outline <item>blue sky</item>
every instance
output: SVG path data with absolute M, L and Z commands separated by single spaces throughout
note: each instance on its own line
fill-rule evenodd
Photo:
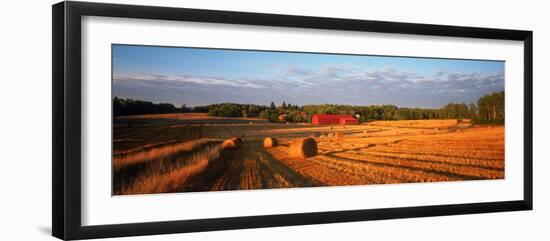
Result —
M 437 108 L 449 102 L 475 102 L 481 95 L 504 90 L 504 61 L 463 60 L 356 55 L 299 53 L 287 52 L 255 51 L 141 46 L 113 45 L 113 93 L 119 97 L 172 103 L 178 106 L 184 104 L 191 106 L 224 102 L 268 104 L 272 101 L 278 103 L 284 101 L 299 105 L 328 103 L 357 105 L 392 104 L 399 106 Z

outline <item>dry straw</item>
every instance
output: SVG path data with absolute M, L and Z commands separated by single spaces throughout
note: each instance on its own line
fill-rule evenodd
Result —
M 322 135 L 318 132 L 315 132 L 311 133 L 310 137 L 319 137 Z
M 289 156 L 297 158 L 304 158 L 311 157 L 317 155 L 318 152 L 316 140 L 310 137 L 305 137 L 307 138 L 301 138 L 293 140 L 289 148 Z

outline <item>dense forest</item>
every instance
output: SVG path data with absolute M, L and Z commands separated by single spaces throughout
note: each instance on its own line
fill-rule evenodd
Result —
M 207 113 L 211 116 L 228 117 L 256 117 L 266 119 L 272 122 L 309 122 L 312 115 L 317 114 L 347 114 L 356 116 L 363 122 L 377 120 L 400 120 L 433 119 L 463 119 L 468 118 L 477 123 L 504 123 L 504 91 L 493 93 L 480 97 L 477 103 L 450 103 L 438 109 L 412 108 L 398 107 L 394 105 L 375 105 L 363 106 L 327 104 L 299 106 L 284 102 L 278 106 L 273 102 L 268 106 L 264 105 L 248 104 L 224 103 L 201 106 L 189 107 L 185 105 L 178 107 L 168 103 L 161 103 L 157 104 L 145 101 L 129 99 L 122 99 L 117 97 L 113 98 L 113 110 L 114 116 L 166 113 L 179 113 L 200 112 Z
M 159 103 L 157 104 L 147 101 L 128 99 L 122 99 L 114 96 L 113 103 L 113 115 L 116 116 L 137 115 L 148 114 L 153 114 L 168 113 L 181 112 L 181 109 L 177 108 L 172 104 L 168 103 Z

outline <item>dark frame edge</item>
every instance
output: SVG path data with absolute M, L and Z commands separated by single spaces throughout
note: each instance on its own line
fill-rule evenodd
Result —
M 533 31 L 525 31 L 524 46 L 524 151 L 524 200 L 529 209 L 527 210 L 533 210 Z
M 64 186 L 65 180 L 64 175 L 64 132 L 64 90 L 65 70 L 64 66 L 65 54 L 65 2 L 61 2 L 56 4 L 52 5 L 52 235 L 63 240 L 65 237 L 65 194 Z

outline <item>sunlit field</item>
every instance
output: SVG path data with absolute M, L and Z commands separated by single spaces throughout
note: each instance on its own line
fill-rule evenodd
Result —
M 504 125 L 472 125 L 469 120 L 434 120 L 378 121 L 363 123 L 359 125 L 314 125 L 303 123 L 272 123 L 256 118 L 232 118 L 210 117 L 202 113 L 186 113 L 115 117 L 112 167 L 113 175 L 113 195 L 198 191 L 206 191 L 352 185 L 478 180 L 504 178 Z M 318 149 L 314 156 L 298 157 L 292 154 L 291 143 L 306 137 L 313 138 Z M 276 145 L 265 146 L 264 140 L 268 136 L 277 141 Z M 228 139 L 238 137 L 231 146 L 226 145 Z

